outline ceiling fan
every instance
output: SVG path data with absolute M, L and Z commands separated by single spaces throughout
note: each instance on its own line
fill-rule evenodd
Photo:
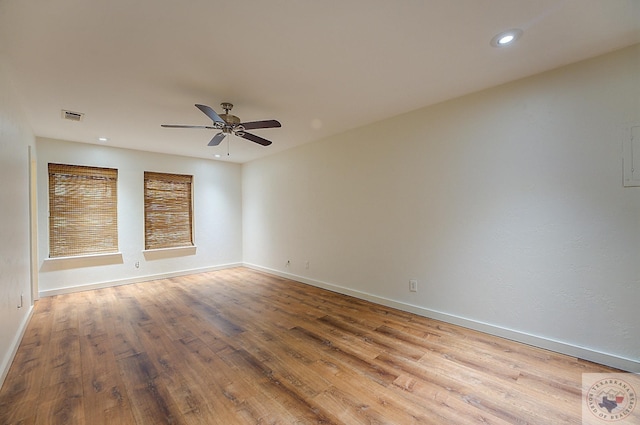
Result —
M 235 135 L 264 146 L 272 145 L 271 141 L 247 132 L 246 130 L 281 127 L 281 123 L 276 120 L 269 120 L 245 122 L 241 122 L 240 118 L 229 113 L 233 107 L 233 104 L 224 101 L 221 106 L 225 113 L 219 115 L 210 107 L 206 105 L 196 104 L 195 106 L 199 109 L 213 121 L 213 124 L 208 126 L 188 125 L 173 125 L 163 124 L 162 127 L 173 128 L 198 128 L 222 130 L 214 136 L 208 144 L 208 146 L 215 146 L 219 145 L 226 135 Z

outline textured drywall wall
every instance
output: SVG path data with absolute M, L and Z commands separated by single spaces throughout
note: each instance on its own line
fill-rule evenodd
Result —
M 30 263 L 29 198 L 29 147 L 35 144 L 34 137 L 27 123 L 12 86 L 2 68 L 0 60 L 0 182 L 0 257 L 0 385 L 6 375 L 31 309 Z M 22 303 L 22 308 L 16 307 Z
M 409 113 L 244 165 L 243 170 L 244 260 L 247 264 L 404 305 L 463 319 L 490 328 L 511 330 L 523 336 L 604 354 L 640 364 L 640 189 L 622 186 L 622 138 L 629 123 L 640 123 L 640 47 L 634 47 Z M 409 292 L 409 279 L 418 279 L 418 292 Z

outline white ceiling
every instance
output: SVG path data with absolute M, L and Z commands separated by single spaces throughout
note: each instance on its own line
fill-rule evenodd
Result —
M 112 146 L 206 158 L 222 153 L 222 160 L 242 163 L 428 105 L 571 63 L 640 42 L 640 0 L 226 0 L 0 0 L 0 60 L 12 82 L 36 136 L 99 144 L 97 137 L 106 136 Z M 283 128 L 251 131 L 274 142 L 266 148 L 237 137 L 214 148 L 207 145 L 215 130 L 160 128 L 161 124 L 209 125 L 211 121 L 193 106 L 196 102 L 212 106 L 220 114 L 223 100 L 236 104 L 232 112 L 244 121 L 279 119 Z M 519 27 L 525 32 L 516 45 L 500 49 L 489 46 L 496 32 Z M 87 114 L 80 123 L 61 119 L 61 108 Z

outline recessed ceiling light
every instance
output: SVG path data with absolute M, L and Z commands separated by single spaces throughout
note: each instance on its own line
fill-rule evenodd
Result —
M 214 156 L 215 158 L 219 158 L 222 156 L 219 154 L 215 154 Z
M 504 47 L 513 44 L 516 40 L 520 38 L 523 32 L 521 29 L 512 29 L 510 30 L 501 32 L 493 37 L 490 44 L 495 47 Z
M 98 137 L 98 141 L 103 142 L 107 142 L 109 139 L 105 137 Z

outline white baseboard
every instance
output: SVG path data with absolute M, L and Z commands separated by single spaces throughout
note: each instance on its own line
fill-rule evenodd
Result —
M 30 305 L 28 313 L 23 319 L 15 336 L 11 344 L 10 348 L 5 357 L 0 365 L 0 389 L 3 385 L 8 373 L 19 347 L 28 325 L 34 310 L 34 307 Z
M 230 264 L 194 269 L 185 270 L 151 275 L 140 276 L 132 278 L 108 281 L 67 287 L 41 291 L 39 293 L 40 298 L 45 297 L 83 291 L 92 290 L 143 282 L 201 273 L 215 271 L 230 268 L 243 266 L 243 263 L 230 263 Z
M 377 296 L 375 295 L 320 281 L 251 264 L 243 263 L 245 267 L 264 272 L 306 284 L 379 304 L 385 306 L 427 317 L 481 332 L 530 345 L 540 348 L 563 354 L 634 373 L 640 373 L 640 361 L 626 358 L 607 353 L 600 352 L 586 347 L 582 347 L 551 339 L 466 318 Z

